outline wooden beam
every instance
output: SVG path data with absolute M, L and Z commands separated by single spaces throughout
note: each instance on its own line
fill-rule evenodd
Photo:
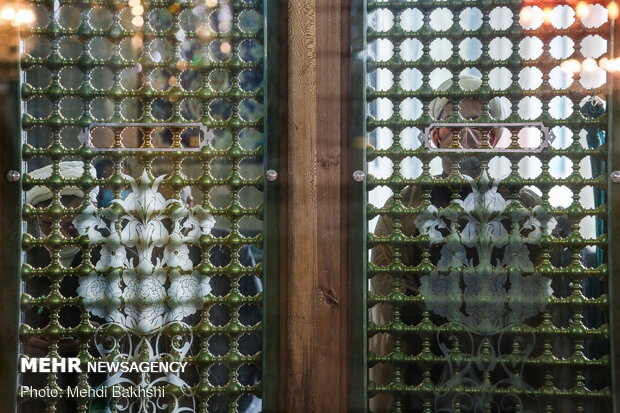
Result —
M 348 5 L 346 0 L 291 0 L 289 4 L 288 81 L 289 101 L 288 148 L 289 250 L 286 321 L 287 337 L 285 370 L 283 374 L 285 397 L 285 412 L 347 412 L 348 339 L 347 330 L 348 275 L 347 262 L 347 183 L 345 176 L 347 153 L 344 148 L 348 139 L 347 119 L 348 97 Z

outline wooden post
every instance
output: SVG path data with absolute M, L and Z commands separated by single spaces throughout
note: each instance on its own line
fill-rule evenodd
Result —
M 289 255 L 286 283 L 286 343 L 281 388 L 284 393 L 283 409 L 288 412 L 347 412 L 348 362 L 347 308 L 348 296 L 347 230 L 348 220 L 347 205 L 349 180 L 345 177 L 348 155 L 346 149 L 348 137 L 348 105 L 349 45 L 348 0 L 290 0 L 288 12 L 288 97 L 288 232 Z

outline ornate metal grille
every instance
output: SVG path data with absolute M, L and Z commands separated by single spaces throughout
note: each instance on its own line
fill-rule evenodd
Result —
M 439 2 L 368 1 L 367 33 L 368 173 L 368 300 L 368 397 L 371 412 L 603 412 L 611 409 L 606 250 L 606 156 L 607 104 L 606 67 L 610 33 L 607 3 L 499 1 Z M 541 126 L 553 135 L 545 148 Z
M 189 364 L 184 374 L 99 374 L 83 372 L 68 374 L 25 373 L 20 377 L 21 411 L 142 411 L 258 412 L 261 408 L 262 241 L 263 3 L 255 0 L 157 1 L 72 1 L 44 0 L 30 2 L 37 19 L 22 41 L 23 156 L 26 161 L 23 246 L 24 252 L 21 339 L 22 357 L 79 357 L 83 361 L 185 361 Z M 164 387 L 164 397 L 67 397 L 71 386 L 87 389 L 109 386 Z M 33 398 L 23 389 L 59 390 L 58 397 Z

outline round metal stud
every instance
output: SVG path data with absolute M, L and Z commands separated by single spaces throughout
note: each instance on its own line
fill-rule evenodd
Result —
M 11 170 L 7 172 L 6 177 L 7 181 L 14 183 L 18 182 L 20 180 L 21 176 L 20 172 L 19 172 L 15 170 Z
M 360 170 L 356 170 L 353 174 L 353 178 L 355 182 L 362 182 L 365 180 L 366 176 L 364 172 Z
M 611 181 L 614 183 L 620 183 L 620 171 L 613 171 L 610 175 Z
M 267 181 L 272 182 L 276 181 L 278 176 L 278 174 L 276 170 L 270 169 L 265 172 L 265 176 L 267 180 Z

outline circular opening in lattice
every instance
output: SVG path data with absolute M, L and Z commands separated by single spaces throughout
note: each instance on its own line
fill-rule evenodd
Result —
M 509 58 L 512 54 L 512 42 L 508 38 L 504 37 L 495 37 L 490 41 L 489 46 L 489 53 L 490 57 L 494 60 L 505 60 Z
M 525 120 L 534 120 L 542 115 L 542 105 L 541 101 L 537 98 L 532 96 L 527 96 L 520 100 L 518 107 L 518 113 L 521 118 Z
M 263 117 L 263 104 L 254 99 L 245 99 L 240 102 L 238 106 L 239 116 L 243 121 L 250 122 L 255 122 Z
M 180 81 L 180 85 L 184 90 L 189 91 L 195 91 L 199 89 L 202 85 L 202 75 L 198 71 L 191 69 L 182 72 L 179 77 Z
M 580 229 L 580 234 L 583 238 L 588 239 L 596 239 L 598 235 L 597 232 L 597 223 L 599 222 L 604 226 L 604 222 L 598 218 L 594 216 L 587 216 L 582 218 L 579 225 Z
M 42 66 L 36 66 L 25 72 L 26 82 L 30 85 L 35 88 L 44 88 L 50 85 L 52 81 L 51 72 L 46 68 Z M 81 82 L 81 77 L 78 77 L 78 85 L 73 88 L 79 87 L 79 82 Z M 68 88 L 64 84 L 63 87 Z M 82 73 L 78 71 L 80 74 Z M 62 86 L 62 79 L 61 84 Z
M 226 208 L 232 201 L 232 193 L 228 187 L 224 186 L 218 186 L 213 187 L 209 192 L 208 198 L 211 205 L 216 208 Z
M 542 55 L 543 51 L 543 41 L 536 37 L 529 36 L 522 39 L 519 44 L 519 54 L 523 59 L 528 60 L 532 60 L 536 59 Z M 506 51 L 503 52 L 505 55 Z
M 459 47 L 459 54 L 461 58 L 467 61 L 474 61 L 480 58 L 482 51 L 482 42 L 478 39 L 469 37 L 460 42 Z
M 252 356 L 256 354 L 260 351 L 262 346 L 262 342 L 260 338 L 256 334 L 250 333 L 245 333 L 240 336 L 237 342 L 238 350 L 242 355 L 247 357 Z
M 263 194 L 261 191 L 256 188 L 252 187 L 243 187 L 239 192 L 239 201 L 241 205 L 245 208 L 255 208 L 262 204 Z
M 519 22 L 522 27 L 527 30 L 532 30 L 537 29 L 543 24 L 545 20 L 545 16 L 543 11 L 540 7 L 536 6 L 525 6 L 520 10 L 519 17 Z
M 522 69 L 519 73 L 519 85 L 525 90 L 532 90 L 536 89 L 540 87 L 542 83 L 542 74 L 541 70 L 536 67 L 527 67 Z
M 388 325 L 393 319 L 393 308 L 391 305 L 385 304 L 380 303 L 375 305 L 369 309 L 370 313 L 375 313 L 380 316 L 374 317 L 369 317 L 369 323 L 377 325 L 382 326 Z
M 384 32 L 389 30 L 393 27 L 394 23 L 394 14 L 388 9 L 376 9 L 369 13 L 367 17 L 368 27 L 372 29 L 377 32 Z
M 114 102 L 107 98 L 98 97 L 92 100 L 89 106 L 90 108 L 90 115 L 95 119 L 99 121 L 105 121 L 109 120 L 112 116 L 114 112 Z
M 48 98 L 44 97 L 35 97 L 26 101 L 26 107 L 28 114 L 37 119 L 43 119 L 48 117 L 51 113 L 53 108 L 53 104 Z
M 385 363 L 377 363 L 377 364 L 369 368 L 369 380 L 374 383 L 378 385 L 388 385 L 393 382 L 394 376 L 394 368 L 391 364 Z
M 400 55 L 403 60 L 408 61 L 416 61 L 422 57 L 423 53 L 423 47 L 421 42 L 417 39 L 412 39 L 410 38 L 403 41 L 400 46 Z M 385 41 L 382 45 L 377 40 L 376 47 L 386 48 L 375 52 L 376 56 L 375 61 L 387 61 L 393 56 L 393 45 L 389 40 L 379 39 Z
M 472 7 L 467 7 L 461 11 L 459 16 L 460 20 L 459 23 L 465 31 L 473 31 L 478 30 L 481 26 L 483 22 L 483 15 L 482 11 L 478 8 Z
M 76 29 L 80 26 L 81 22 L 81 16 L 80 9 L 76 7 L 71 5 L 61 7 L 55 12 L 58 22 L 63 29 L 71 30 Z
M 233 20 L 232 11 L 228 4 L 221 4 L 220 7 L 212 11 L 208 16 L 209 26 L 213 31 L 220 33 L 225 33 L 229 32 L 232 28 L 232 24 Z
M 239 43 L 238 52 L 239 58 L 246 62 L 256 62 L 263 57 L 263 46 L 254 39 L 246 39 Z
M 368 173 L 376 178 L 381 179 L 386 179 L 390 177 L 393 173 L 393 162 L 390 158 L 386 157 L 377 157 L 373 162 L 369 163 L 368 168 Z
M 154 31 L 159 32 L 163 32 L 167 31 L 172 27 L 173 21 L 173 17 L 167 9 L 163 8 L 156 8 L 147 13 L 147 18 L 148 26 Z
M 571 99 L 566 96 L 555 96 L 549 103 L 549 115 L 555 119 L 565 119 L 569 117 L 573 112 L 573 103 Z
M 223 364 L 215 364 L 208 369 L 208 380 L 211 385 L 217 387 L 221 387 L 226 385 L 230 379 L 230 374 L 231 372 L 229 367 Z
M 449 59 L 452 55 L 452 44 L 450 40 L 446 38 L 436 38 L 431 42 L 430 47 L 430 56 L 433 60 L 438 61 L 444 61 Z
M 91 72 L 90 81 L 93 88 L 100 90 L 109 90 L 114 84 L 114 73 L 110 70 L 106 68 L 96 68 Z M 82 72 L 74 68 L 64 68 L 63 72 L 66 70 L 67 81 L 73 83 L 74 87 L 73 88 L 79 87 L 82 79 Z
M 608 14 L 607 10 L 603 5 L 599 4 L 589 4 L 585 6 L 580 16 L 579 14 L 582 25 L 587 28 L 596 28 L 601 26 L 608 21 Z
M 239 175 L 245 179 L 252 180 L 256 179 L 262 175 L 263 168 L 262 161 L 260 161 L 256 158 L 251 157 L 242 159 L 239 163 Z
M 94 37 L 88 44 L 88 49 L 91 56 L 96 60 L 103 60 L 108 61 L 112 56 L 114 52 L 115 46 L 111 41 L 106 38 L 102 37 Z M 81 50 L 81 46 L 82 42 L 77 38 L 66 46 L 69 47 L 75 47 Z M 76 54 L 77 52 L 71 52 Z
M 598 257 L 604 257 L 604 251 L 598 246 L 589 245 L 581 250 L 580 255 L 580 260 L 582 265 L 587 268 L 596 268 L 602 265 L 605 261 Z
M 82 42 L 78 37 L 70 37 L 63 37 L 58 43 L 59 47 L 58 48 L 59 54 L 66 59 L 77 59 L 83 53 Z M 110 42 L 103 40 L 100 38 L 94 38 L 89 44 L 89 50 L 91 55 L 95 59 L 107 60 L 111 54 Z M 97 47 L 101 48 L 98 53 L 92 50 Z
M 251 69 L 247 69 L 240 72 L 238 76 L 238 83 L 240 88 L 244 91 L 249 92 L 253 92 L 258 90 L 262 85 L 262 74 L 255 70 Z
M 207 342 L 207 349 L 212 356 L 218 357 L 222 357 L 228 354 L 230 350 L 230 338 L 224 334 L 215 334 L 210 336 Z
M 262 400 L 254 394 L 242 394 L 237 400 L 237 413 L 241 413 L 257 411 L 262 411 Z
M 169 120 L 173 113 L 173 104 L 169 100 L 161 98 L 156 98 L 151 104 L 151 116 L 158 120 Z
M 408 31 L 417 31 L 422 27 L 423 23 L 423 16 L 422 12 L 418 9 L 414 8 L 407 8 L 401 13 L 400 18 L 400 25 L 403 30 Z
M 513 23 L 513 14 L 511 10 L 507 7 L 495 7 L 489 14 L 489 24 L 493 30 L 506 30 L 510 28 Z
M 542 162 L 538 158 L 531 156 L 527 156 L 519 160 L 518 165 L 518 172 L 521 177 L 525 179 L 533 179 L 537 177 L 541 174 L 542 170 Z
M 180 114 L 182 118 L 188 121 L 196 121 L 200 119 L 202 115 L 202 110 L 203 106 L 201 101 L 197 99 L 192 98 L 188 98 L 183 100 L 180 104 Z
M 263 26 L 263 16 L 255 10 L 251 9 L 249 10 L 245 10 L 240 13 L 238 19 L 238 25 L 240 29 L 244 32 L 251 34 L 257 33 Z
M 37 58 L 46 58 L 51 52 L 51 42 L 47 38 L 40 36 L 31 36 L 25 39 L 25 52 L 31 56 Z
M 209 172 L 212 177 L 216 179 L 225 179 L 231 176 L 233 171 L 232 164 L 230 160 L 224 157 L 217 157 L 213 158 L 209 164 Z
M 237 380 L 239 384 L 246 387 L 253 386 L 261 381 L 261 371 L 259 367 L 253 364 L 242 364 L 237 371 Z
M 394 82 L 394 74 L 390 70 L 386 69 L 377 69 L 368 74 L 368 85 L 377 90 L 384 91 L 389 90 L 393 86 Z M 402 78 L 401 83 L 402 85 Z
M 171 59 L 174 54 L 174 50 L 173 46 L 170 41 L 166 39 L 157 38 L 147 43 L 147 55 L 151 61 L 156 63 L 165 62 Z
M 512 164 L 510 160 L 504 156 L 499 157 L 494 157 L 489 161 L 488 165 L 488 169 L 489 175 L 492 179 L 501 180 L 507 177 L 511 174 L 511 168 Z
M 371 42 L 368 46 L 368 57 L 375 61 L 388 61 L 392 57 L 394 53 L 393 51 L 394 47 L 391 41 L 384 39 L 378 39 Z M 400 56 L 403 56 L 402 51 Z M 404 41 L 407 42 L 407 40 Z
M 493 119 L 500 120 L 505 120 L 510 115 L 511 111 L 511 103 L 508 98 L 501 96 L 503 97 L 495 97 L 490 100 L 488 107 L 489 114 Z
M 460 101 L 459 106 L 459 114 L 463 120 L 475 120 L 481 116 L 483 111 L 483 105 L 481 101 L 477 99 L 466 98 Z
M 561 67 L 557 66 L 551 70 L 549 74 L 549 83 L 554 89 L 559 90 L 567 89 L 572 84 L 574 80 L 572 75 L 573 74 L 561 69 Z
M 552 158 L 549 162 L 549 172 L 552 177 L 559 179 L 563 179 L 568 177 L 572 174 L 573 170 L 573 163 L 568 157 L 562 156 L 557 156 Z
M 565 29 L 570 27 L 575 21 L 575 11 L 572 6 L 566 5 L 558 5 L 552 9 L 550 21 L 553 26 L 558 29 Z
M 213 120 L 218 121 L 225 121 L 229 119 L 232 115 L 232 104 L 228 100 L 222 99 L 215 99 L 209 103 L 208 107 L 209 111 L 209 115 Z
M 400 79 L 400 85 L 404 90 L 409 91 L 414 91 L 420 88 L 423 82 L 423 76 L 421 72 L 417 69 L 413 68 L 407 68 L 401 72 Z M 379 69 L 382 70 L 388 70 L 386 69 Z M 388 90 L 386 89 L 379 89 L 382 90 Z M 391 76 L 391 72 L 387 71 L 389 72 Z
M 435 8 L 430 15 L 430 25 L 433 31 L 447 31 L 452 26 L 453 20 L 453 13 L 449 9 L 445 8 Z
M 369 115 L 373 117 L 378 120 L 387 120 L 393 116 L 394 104 L 390 99 L 386 98 L 378 98 L 368 104 L 368 109 Z
M 562 185 L 552 187 L 549 192 L 549 202 L 552 207 L 559 208 L 565 208 L 569 207 L 572 203 L 573 193 L 567 186 Z
M 143 111 L 143 105 L 142 101 L 136 98 L 126 98 L 121 103 L 121 114 L 124 119 L 129 120 L 136 120 L 142 117 Z
M 414 179 L 419 177 L 422 173 L 422 162 L 419 158 L 415 157 L 407 157 L 401 161 L 400 166 L 400 171 L 403 178 L 408 179 Z
M 88 22 L 91 27 L 96 30 L 107 30 L 112 24 L 113 20 L 113 16 L 111 12 L 105 7 L 94 7 L 89 10 L 88 16 Z
M 245 297 L 254 297 L 258 295 L 262 290 L 262 283 L 260 279 L 256 275 L 252 274 L 246 274 L 239 279 L 239 293 Z
M 419 99 L 415 98 L 406 98 L 400 103 L 399 108 L 400 116 L 405 120 L 414 120 L 419 118 L 422 114 L 423 106 L 422 108 L 422 103 Z
M 504 67 L 497 67 L 492 69 L 489 73 L 489 85 L 492 89 L 497 90 L 505 90 L 511 85 L 512 79 L 512 74 L 508 68 Z
M 224 304 L 215 304 L 209 309 L 208 313 L 208 317 L 209 321 L 213 326 L 218 327 L 223 327 L 229 323 L 231 319 L 231 312 L 229 308 Z
M 35 20 L 33 23 L 32 27 L 40 29 L 45 28 L 49 24 L 50 20 L 50 11 L 45 5 L 41 4 L 35 4 L 32 9 L 35 15 Z

